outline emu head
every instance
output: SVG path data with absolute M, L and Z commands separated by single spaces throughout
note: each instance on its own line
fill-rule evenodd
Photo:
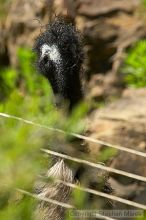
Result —
M 35 41 L 34 50 L 37 55 L 37 63 L 38 71 L 44 75 L 49 81 L 52 87 L 55 96 L 59 102 L 60 105 L 63 100 L 67 101 L 69 106 L 69 111 L 81 100 L 82 96 L 82 91 L 80 79 L 81 68 L 83 60 L 83 54 L 80 39 L 80 35 L 76 29 L 73 25 L 60 18 L 57 18 L 47 26 L 45 32 L 40 35 Z

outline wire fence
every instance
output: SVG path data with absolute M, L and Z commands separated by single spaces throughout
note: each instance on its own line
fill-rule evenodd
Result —
M 101 164 L 91 162 L 86 160 L 80 159 L 79 158 L 66 155 L 50 150 L 44 149 L 41 150 L 49 154 L 60 157 L 66 159 L 71 160 L 75 162 L 80 163 L 96 168 L 101 169 L 106 171 L 115 173 L 121 175 L 131 178 L 145 182 L 146 182 L 146 177 L 141 176 L 137 175 L 127 172 L 117 169 L 112 168 Z
M 40 197 L 36 194 L 31 193 L 27 191 L 17 188 L 16 190 L 19 192 L 32 197 L 41 201 L 48 202 L 55 205 L 60 206 L 69 210 L 75 209 L 75 207 L 69 204 L 57 201 L 57 200 L 46 198 L 42 198 Z M 107 216 L 102 215 L 98 213 L 98 218 L 105 220 L 116 220 L 112 218 Z M 68 185 L 68 184 L 62 181 L 59 182 L 61 182 L 67 185 Z
M 146 157 L 146 153 L 120 146 L 110 144 L 110 143 L 82 135 L 70 132 L 67 132 L 63 130 L 36 123 L 32 121 L 28 120 L 12 115 L 4 113 L 0 113 L 0 116 L 6 118 L 10 118 L 16 120 L 21 121 L 28 124 L 46 129 L 48 129 L 51 131 L 58 132 L 63 134 L 67 134 L 83 140 L 87 140 L 85 141 L 90 142 L 113 148 L 115 148 L 121 151 L 124 151 L 128 153 L 143 157 L 144 158 Z M 41 149 L 44 153 L 49 154 L 60 157 L 64 159 L 70 160 L 75 162 L 78 163 L 85 164 L 85 165 L 100 169 L 110 172 L 116 173 L 116 174 L 125 176 L 129 178 L 132 178 L 136 180 L 146 182 L 146 177 L 127 172 L 109 167 L 101 164 L 95 163 L 75 157 L 74 157 L 56 152 L 51 150 L 45 149 Z M 58 180 L 61 183 L 72 188 L 75 188 L 88 193 L 98 196 L 106 198 L 131 206 L 145 210 L 146 210 L 146 205 L 138 203 L 112 195 L 104 193 L 99 191 L 84 187 L 74 184 Z M 74 209 L 75 207 L 69 204 L 63 203 L 52 199 L 46 198 L 40 198 L 39 196 L 20 189 L 17 189 L 22 193 L 24 193 L 37 199 L 52 203 L 63 207 L 69 209 Z M 115 220 L 115 219 L 105 216 L 100 216 L 98 217 L 107 220 Z
M 37 123 L 34 122 L 30 120 L 25 119 L 12 115 L 4 113 L 0 113 L 1 118 L 2 117 L 9 118 L 21 121 L 28 124 L 33 125 L 38 127 L 47 129 L 51 131 L 58 132 L 63 134 L 67 134 L 74 137 L 84 140 L 88 142 L 96 143 L 97 144 L 101 144 L 101 145 L 113 148 L 130 153 L 135 155 L 145 157 L 146 159 L 146 153 L 132 149 L 127 148 L 122 146 L 110 144 L 110 143 L 96 139 L 95 139 L 91 137 L 86 136 L 71 132 L 67 132 L 63 130 L 51 127 Z

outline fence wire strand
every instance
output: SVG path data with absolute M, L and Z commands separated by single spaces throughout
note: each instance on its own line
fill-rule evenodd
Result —
M 34 194 L 24 190 L 18 188 L 17 190 L 16 188 L 17 191 L 21 193 L 29 196 L 32 197 L 41 201 L 48 202 L 52 204 L 60 206 L 69 210 L 71 210 L 75 209 L 75 207 L 69 204 L 57 201 L 57 200 L 46 198 L 47 197 L 43 198 L 40 197 L 36 194 Z M 96 216 L 96 218 L 106 220 L 117 220 L 110 217 L 99 214 Z
M 96 139 L 95 139 L 91 137 L 86 136 L 71 132 L 67 132 L 63 130 L 51 127 L 46 125 L 41 125 L 43 124 L 36 123 L 32 121 L 24 119 L 23 118 L 12 115 L 5 113 L 0 112 L 0 116 L 2 117 L 9 118 L 24 122 L 25 123 L 39 127 L 47 129 L 51 131 L 55 131 L 63 134 L 67 134 L 71 136 L 73 136 L 80 139 L 85 140 L 85 141 L 94 143 L 113 148 L 123 151 L 139 156 L 144 157 L 146 158 L 146 153 L 132 149 L 117 145 L 115 145 L 108 143 L 107 142 Z
M 43 149 L 41 150 L 45 152 L 45 153 L 60 157 L 66 159 L 76 162 L 80 163 L 96 168 L 101 169 L 106 171 L 115 173 L 121 175 L 131 178 L 145 182 L 146 182 L 146 177 L 141 176 L 127 172 L 113 168 L 105 166 L 106 165 L 98 164 L 97 162 L 97 164 L 86 160 L 80 159 L 76 157 L 69 156 L 64 154 L 53 151 L 51 150 Z
M 67 186 L 72 187 L 70 188 L 75 188 L 88 193 L 92 194 L 97 196 L 97 195 L 101 197 L 107 198 L 118 202 L 132 206 L 138 208 L 146 210 L 146 205 L 145 205 L 131 201 L 130 201 L 126 199 L 121 198 L 116 196 L 104 193 L 99 191 L 84 187 L 80 186 L 75 185 L 77 184 L 68 183 L 60 180 L 58 180 L 62 183 Z
M 21 193 L 25 194 L 39 200 L 51 203 L 55 205 L 57 205 L 63 207 L 67 209 L 74 209 L 75 207 L 69 204 L 58 201 L 53 199 L 47 198 L 41 198 L 39 195 L 31 193 L 27 191 L 17 188 L 16 190 L 20 192 Z

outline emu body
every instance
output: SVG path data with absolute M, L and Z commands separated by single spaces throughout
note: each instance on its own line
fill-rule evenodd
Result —
M 81 71 L 83 60 L 83 53 L 81 44 L 80 35 L 75 26 L 70 23 L 66 23 L 63 19 L 58 18 L 46 26 L 46 31 L 39 36 L 35 41 L 34 50 L 37 55 L 37 60 L 36 62 L 38 71 L 46 77 L 50 83 L 54 94 L 56 98 L 56 103 L 60 106 L 65 103 L 67 103 L 69 113 L 81 100 L 83 96 L 82 92 L 82 88 L 80 78 Z M 63 202 L 68 202 L 69 196 L 71 189 L 63 184 L 57 182 L 55 183 L 49 183 L 45 185 L 39 189 L 39 196 L 42 198 L 46 197 L 57 200 Z M 48 203 L 42 201 L 39 205 L 36 214 L 35 218 L 41 220 L 64 220 L 65 209 L 56 205 Z M 48 170 L 47 176 L 73 183 L 74 181 L 74 175 L 72 170 L 67 166 L 66 162 L 59 160 Z

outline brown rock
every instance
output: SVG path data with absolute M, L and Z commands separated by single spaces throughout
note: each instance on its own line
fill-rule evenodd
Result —
M 78 9 L 79 14 L 89 17 L 95 17 L 107 14 L 112 12 L 119 11 L 124 11 L 128 12 L 132 11 L 137 7 L 140 2 L 139 0 L 133 0 L 129 1 L 125 0 L 105 0 L 85 0 L 79 0 L 78 3 L 79 4 Z
M 3 28 L 4 37 L 1 44 L 4 45 L 4 41 L 6 42 L 7 54 L 11 64 L 16 65 L 17 63 L 17 48 L 24 46 L 27 47 L 32 47 L 34 39 L 43 28 L 45 24 L 47 24 L 49 19 L 55 15 L 68 15 L 75 20 L 80 30 L 82 30 L 85 40 L 85 50 L 87 53 L 88 59 L 86 59 L 86 68 L 89 75 L 93 73 L 105 73 L 113 68 L 113 60 L 110 59 L 116 52 L 118 47 L 126 41 L 130 39 L 133 42 L 145 36 L 146 36 L 145 24 L 140 18 L 135 16 L 135 9 L 140 5 L 140 0 L 132 0 L 127 2 L 126 0 L 88 0 L 83 1 L 79 0 L 74 1 L 72 0 L 58 1 L 60 0 L 48 1 L 43 0 L 41 1 L 24 0 L 20 1 L 16 0 L 10 3 L 7 18 Z M 6 57 L 5 56 L 3 51 L 1 56 Z
M 9 53 L 10 61 L 12 65 L 16 65 L 17 63 L 17 49 L 20 47 L 27 47 L 32 48 L 33 43 L 35 36 L 37 36 L 41 30 L 42 26 L 41 28 L 40 22 L 42 25 L 47 19 L 46 20 L 45 15 L 47 12 L 47 8 L 45 2 L 46 1 L 36 1 L 28 0 L 30 1 L 22 0 L 21 2 L 17 0 L 11 2 L 9 10 L 5 24 L 5 37 L 7 41 L 7 46 Z
M 146 89 L 141 89 L 137 90 L 133 89 L 127 89 L 120 100 L 114 101 L 111 104 L 107 103 L 104 108 L 95 111 L 91 116 L 89 120 L 90 122 L 89 126 L 91 134 L 91 136 L 96 138 L 107 142 L 114 145 L 118 145 L 134 149 L 140 151 L 146 152 L 146 137 L 145 133 L 146 129 Z M 126 171 L 127 172 L 134 173 L 138 175 L 146 176 L 146 163 L 145 158 L 140 156 L 134 155 L 130 153 L 119 150 L 117 156 L 113 160 L 111 166 L 117 169 Z M 98 145 L 90 143 L 89 146 L 94 153 L 98 155 L 104 149 L 102 145 Z M 117 175 L 115 179 L 125 184 L 129 184 L 134 179 L 131 179 Z

